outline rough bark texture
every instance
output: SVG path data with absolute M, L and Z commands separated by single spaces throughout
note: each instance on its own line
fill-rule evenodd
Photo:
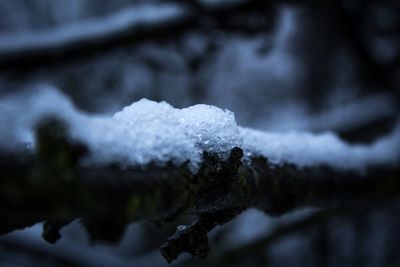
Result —
M 224 224 L 249 207 L 256 207 L 271 215 L 279 215 L 300 207 L 319 207 L 329 209 L 356 207 L 360 204 L 377 200 L 387 199 L 400 194 L 400 182 L 398 169 L 371 169 L 364 175 L 353 173 L 339 172 L 324 166 L 300 169 L 293 165 L 278 166 L 270 164 L 266 158 L 252 158 L 250 162 L 243 160 L 243 151 L 239 148 L 232 149 L 230 157 L 225 161 L 205 151 L 203 164 L 197 173 L 191 173 L 186 165 L 176 166 L 170 163 L 163 167 L 152 165 L 128 169 L 119 168 L 118 163 L 100 167 L 85 167 L 79 164 L 79 159 L 85 155 L 86 149 L 82 144 L 70 143 L 68 136 L 68 130 L 64 124 L 56 119 L 48 119 L 37 127 L 37 154 L 27 154 L 0 155 L 0 165 L 2 185 L 0 189 L 0 234 L 24 228 L 45 220 L 43 238 L 52 243 L 56 242 L 60 237 L 59 229 L 76 219 L 80 219 L 92 241 L 119 242 L 127 224 L 140 220 L 149 220 L 161 225 L 175 219 L 180 215 L 190 213 L 196 218 L 191 225 L 178 227 L 177 232 L 168 239 L 161 247 L 161 252 L 168 262 L 174 261 L 182 252 L 187 252 L 196 257 L 205 257 L 209 250 L 207 233 L 218 225 Z

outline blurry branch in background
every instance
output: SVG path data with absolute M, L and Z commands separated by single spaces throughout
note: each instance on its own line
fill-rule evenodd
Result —
M 0 152 L 0 174 L 2 181 L 0 192 L 0 235 L 44 221 L 42 237 L 52 244 L 59 239 L 62 227 L 78 219 L 86 229 L 91 241 L 119 242 L 128 223 L 147 219 L 161 226 L 183 215 L 192 214 L 194 219 L 191 225 L 178 227 L 177 232 L 169 238 L 161 248 L 163 256 L 169 261 L 173 261 L 183 252 L 188 252 L 197 258 L 205 257 L 209 250 L 207 234 L 218 225 L 223 225 L 248 208 L 255 207 L 270 215 L 281 215 L 301 207 L 319 207 L 325 210 L 301 221 L 286 226 L 246 247 L 227 251 L 225 257 L 230 258 L 249 250 L 262 248 L 288 233 L 324 220 L 337 210 L 353 209 L 382 200 L 388 200 L 400 194 L 399 167 L 372 166 L 363 173 L 340 170 L 321 165 L 302 167 L 291 164 L 277 165 L 272 163 L 265 157 L 254 157 L 244 161 L 242 147 L 233 148 L 228 159 L 222 159 L 216 155 L 203 151 L 203 161 L 199 170 L 194 174 L 186 164 L 178 165 L 171 162 L 162 167 L 152 164 L 131 168 L 124 168 L 118 163 L 94 167 L 79 164 L 89 149 L 84 145 L 71 142 L 64 123 L 58 120 L 43 121 L 37 130 L 37 153 L 22 151 L 13 155 Z M 137 43 L 164 41 L 179 37 L 189 31 L 197 31 L 206 35 L 212 35 L 213 31 L 230 32 L 251 35 L 267 32 L 274 20 L 273 1 L 200 1 L 169 1 L 165 4 L 130 7 L 101 19 L 84 21 L 41 32 L 12 35 L 0 35 L 0 69 L 5 71 L 12 70 L 38 70 L 56 65 L 63 65 L 70 60 L 80 62 L 87 57 L 98 57 L 115 49 L 131 48 Z M 372 93 L 369 97 L 358 99 L 338 108 L 329 109 L 305 120 L 306 129 L 317 131 L 329 128 L 348 140 L 369 141 L 387 131 L 394 123 L 398 110 L 393 95 Z M 323 13 L 312 20 L 312 27 L 322 20 L 326 24 L 334 21 L 341 38 L 349 42 L 358 59 L 362 59 L 360 67 L 368 78 L 366 84 L 370 81 L 368 74 L 372 72 L 371 79 L 380 83 L 372 86 L 381 89 L 393 89 L 394 65 L 374 62 L 362 46 L 356 23 L 349 23 L 359 17 L 349 17 L 348 10 L 341 9 L 335 14 L 324 6 L 312 5 L 312 14 Z M 322 74 L 328 73 L 329 59 L 321 59 L 314 51 L 330 52 L 325 43 L 336 44 L 335 36 L 324 25 L 314 36 L 323 40 L 323 44 L 304 57 L 316 60 L 310 71 L 310 81 L 318 83 L 310 87 L 311 99 L 321 105 L 325 105 L 314 89 L 325 90 L 330 81 Z M 10 240 L 8 245 L 25 249 L 37 249 L 34 245 L 25 247 Z M 66 257 L 58 260 L 70 263 L 72 259 Z M 73 262 L 79 267 L 85 263 Z
M 242 17 L 242 11 L 251 10 L 253 15 L 261 12 L 263 17 L 267 15 L 265 11 L 269 6 L 260 1 L 218 1 L 210 6 L 208 4 L 194 5 L 195 1 L 175 1 L 176 3 L 168 2 L 164 4 L 142 5 L 129 7 L 103 18 L 87 20 L 58 27 L 47 31 L 0 35 L 0 69 L 18 69 L 48 67 L 50 63 L 59 64 L 64 64 L 66 60 L 75 59 L 80 60 L 88 56 L 107 52 L 111 49 L 122 48 L 148 40 L 162 40 L 174 37 L 190 30 L 206 30 L 215 26 L 246 33 L 255 30 L 250 27 L 255 24 L 248 22 L 249 27 L 243 27 L 243 23 L 235 20 Z M 262 28 L 258 27 L 257 31 L 264 31 L 266 20 L 261 21 Z M 237 27 L 233 27 L 235 23 L 241 23 Z M 235 16 L 235 13 L 240 13 L 240 16 Z M 260 10 L 260 6 L 265 8 Z
M 328 129 L 338 134 L 340 137 L 349 142 L 370 142 L 389 131 L 396 123 L 399 110 L 397 103 L 392 94 L 383 93 L 375 94 L 363 96 L 344 104 L 325 109 L 317 114 L 308 116 L 304 116 L 304 118 L 293 121 L 286 122 L 281 122 L 278 126 L 276 130 L 298 129 L 309 130 L 316 132 L 322 132 Z
M 129 52 L 136 45 L 147 43 L 179 43 L 186 33 L 195 33 L 204 36 L 219 45 L 224 40 L 229 39 L 230 34 L 245 36 L 274 34 L 274 29 L 279 9 L 289 3 L 305 12 L 300 21 L 302 26 L 296 34 L 293 45 L 296 55 L 306 66 L 306 84 L 301 85 L 308 89 L 310 101 L 319 108 L 324 104 L 322 100 L 327 92 L 326 85 L 332 83 L 336 72 L 332 67 L 339 51 L 348 51 L 356 66 L 355 74 L 361 81 L 360 87 L 369 91 L 386 90 L 397 92 L 399 81 L 397 76 L 400 57 L 395 45 L 399 40 L 397 32 L 400 24 L 397 19 L 390 19 L 381 26 L 379 20 L 373 16 L 381 9 L 392 12 L 393 18 L 399 13 L 395 1 L 374 4 L 364 1 L 348 4 L 337 1 L 312 2 L 287 0 L 283 1 L 240 0 L 230 1 L 188 0 L 186 1 L 172 0 L 161 3 L 131 6 L 101 18 L 94 18 L 63 25 L 46 31 L 8 34 L 0 34 L 0 68 L 2 72 L 16 71 L 16 74 L 25 74 L 51 68 L 55 66 L 65 66 L 71 63 L 82 63 L 125 49 Z M 393 40 L 387 44 L 394 47 L 385 52 L 385 46 L 370 48 L 382 41 Z M 381 61 L 374 53 L 376 49 L 382 54 L 393 54 L 389 59 Z M 367 39 L 382 35 L 383 39 L 371 40 Z M 275 45 L 273 41 L 266 49 Z
M 134 7 L 126 8 L 116 13 L 100 19 L 95 19 L 83 21 L 42 32 L 32 32 L 17 34 L 4 35 L 0 36 L 0 69 L 13 67 L 20 68 L 31 66 L 37 68 L 39 63 L 45 65 L 51 62 L 56 62 L 60 63 L 70 57 L 79 57 L 89 54 L 107 50 L 116 46 L 123 46 L 129 44 L 154 36 L 162 36 L 166 34 L 172 34 L 177 31 L 188 26 L 193 15 L 186 10 L 176 5 L 169 5 L 151 6 L 148 5 L 140 7 Z
M 127 253 L 122 256 L 120 254 L 116 254 L 108 248 L 101 250 L 101 253 L 84 244 L 77 242 L 73 239 L 64 241 L 56 246 L 52 246 L 42 242 L 35 234 L 37 228 L 40 228 L 40 225 L 36 225 L 34 231 L 31 231 L 16 233 L 12 236 L 3 236 L 0 243 L 0 249 L 7 251 L 11 251 L 16 254 L 15 259 L 16 265 L 22 261 L 20 253 L 28 255 L 30 259 L 37 259 L 39 260 L 44 257 L 50 262 L 54 262 L 55 267 L 60 265 L 58 264 L 63 264 L 63 266 L 76 267 L 90 267 L 94 266 L 101 267 L 116 266 L 114 267 L 137 266 L 143 266 L 147 263 L 154 262 L 153 258 L 156 251 L 145 254 L 140 256 L 136 255 L 131 255 Z
M 250 255 L 256 255 L 266 260 L 268 249 L 280 240 L 297 233 L 307 233 L 311 230 L 330 221 L 335 218 L 342 218 L 354 217 L 366 211 L 362 209 L 356 209 L 343 206 L 338 209 L 334 209 L 318 211 L 314 211 L 293 221 L 287 222 L 277 226 L 269 233 L 263 235 L 251 241 L 232 248 L 228 248 L 220 252 L 213 260 L 211 266 L 228 266 Z
M 303 233 L 309 229 L 314 227 L 319 224 L 343 212 L 335 210 L 331 211 L 314 211 L 307 215 L 290 222 L 287 222 L 275 227 L 271 232 L 262 236 L 258 237 L 251 241 L 231 248 L 226 248 L 219 251 L 219 253 L 210 258 L 209 266 L 230 266 L 236 262 L 239 262 L 247 257 L 252 257 L 252 255 L 260 261 L 264 260 L 269 247 L 282 239 L 295 233 Z M 189 260 L 178 263 L 178 266 L 185 266 Z
M 363 1 L 353 6 L 344 4 L 338 5 L 339 15 L 338 25 L 347 39 L 348 44 L 359 61 L 359 63 L 362 67 L 359 73 L 363 80 L 373 85 L 388 88 L 394 91 L 398 90 L 399 82 L 397 78 L 399 71 L 400 55 L 398 49 L 394 50 L 390 45 L 398 46 L 399 38 L 400 22 L 399 18 L 400 12 L 400 6 L 398 1 L 394 0 L 390 0 L 380 3 Z M 386 37 L 383 39 L 391 39 L 395 41 L 391 44 L 388 43 L 378 49 L 377 41 L 364 33 L 375 32 L 374 35 L 381 35 Z M 380 11 L 383 11 L 388 22 L 390 23 L 383 23 L 378 17 Z M 391 50 L 392 55 L 383 60 L 385 54 L 389 55 Z M 374 16 L 375 20 L 373 23 L 369 16 Z M 377 56 L 377 50 L 380 54 L 380 60 Z
M 40 124 L 37 130 L 38 150 L 37 154 L 12 155 L 0 155 L 0 165 L 2 184 L 0 191 L 0 211 L 3 215 L 0 224 L 0 235 L 44 221 L 43 238 L 52 243 L 61 237 L 59 232 L 61 228 L 78 218 L 87 231 L 92 242 L 99 241 L 118 242 L 123 234 L 127 224 L 140 220 L 149 220 L 161 225 L 189 213 L 195 217 L 191 225 L 178 227 L 177 231 L 161 248 L 162 255 L 170 262 L 177 258 L 183 251 L 200 258 L 205 257 L 209 251 L 207 233 L 219 225 L 223 225 L 248 208 L 256 207 L 271 215 L 280 215 L 301 207 L 317 207 L 329 209 L 355 208 L 378 201 L 389 199 L 400 194 L 400 183 L 398 167 L 386 168 L 372 167 L 365 173 L 336 170 L 325 166 L 316 166 L 300 168 L 290 164 L 274 165 L 264 157 L 253 158 L 249 161 L 242 161 L 243 151 L 239 148 L 232 149 L 230 157 L 225 160 L 204 151 L 202 164 L 197 173 L 190 172 L 186 164 L 178 165 L 170 163 L 163 167 L 151 164 L 147 166 L 126 169 L 119 167 L 118 163 L 100 167 L 86 167 L 79 164 L 79 159 L 86 154 L 86 146 L 70 142 L 65 125 L 57 119 L 50 119 Z

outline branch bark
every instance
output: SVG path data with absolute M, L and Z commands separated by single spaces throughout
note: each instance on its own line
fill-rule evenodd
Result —
M 271 215 L 279 215 L 300 207 L 309 206 L 327 208 L 347 207 L 390 198 L 400 194 L 399 169 L 372 168 L 364 176 L 358 173 L 344 172 L 322 166 L 318 166 L 301 169 L 289 164 L 279 166 L 271 164 L 266 158 L 253 158 L 249 161 L 243 161 L 243 151 L 239 148 L 232 149 L 230 157 L 225 160 L 205 151 L 203 155 L 204 160 L 201 167 L 197 173 L 192 173 L 186 165 L 177 166 L 171 163 L 163 167 L 152 164 L 138 168 L 126 169 L 120 168 L 117 163 L 98 167 L 82 166 L 79 162 L 86 152 L 84 145 L 70 143 L 65 126 L 60 120 L 52 119 L 44 122 L 37 128 L 37 153 L 20 155 L 1 155 L 0 165 L 2 186 L 0 188 L 0 213 L 5 214 L 0 221 L 0 235 L 44 221 L 43 237 L 50 242 L 54 242 L 60 237 L 59 230 L 74 219 L 80 219 L 87 230 L 92 241 L 101 241 L 117 242 L 121 237 L 127 224 L 140 220 L 148 220 L 163 224 L 173 220 L 180 215 L 190 213 L 196 218 L 192 225 L 178 228 L 176 233 L 161 247 L 162 255 L 170 262 L 175 259 L 183 252 L 188 252 L 197 257 L 205 257 L 209 250 L 207 233 L 216 226 L 224 224 L 249 207 L 256 207 Z

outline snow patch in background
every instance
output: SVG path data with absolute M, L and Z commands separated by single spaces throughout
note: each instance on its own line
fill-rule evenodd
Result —
M 230 111 L 207 105 L 196 105 L 178 110 L 165 102 L 159 103 L 145 99 L 135 102 L 111 116 L 99 116 L 78 111 L 67 97 L 55 89 L 45 87 L 38 90 L 9 97 L 0 101 L 0 148 L 10 151 L 24 143 L 34 148 L 34 128 L 45 116 L 54 115 L 65 121 L 69 125 L 70 135 L 73 140 L 86 144 L 91 152 L 85 163 L 90 165 L 116 163 L 125 166 L 142 166 L 152 162 L 162 165 L 170 161 L 176 164 L 181 164 L 189 161 L 193 171 L 200 166 L 203 151 L 215 152 L 222 157 L 227 156 L 232 148 L 237 146 L 243 148 L 247 156 L 265 156 L 271 163 L 280 164 L 287 162 L 302 167 L 317 165 L 325 165 L 345 170 L 364 170 L 371 165 L 394 165 L 400 162 L 400 126 L 392 135 L 378 141 L 371 145 L 350 145 L 342 141 L 334 133 L 313 134 L 305 132 L 268 133 L 237 126 L 234 114 Z
M 97 40 L 110 35 L 114 35 L 129 30 L 134 31 L 137 27 L 139 31 L 141 27 L 150 27 L 156 23 L 161 23 L 177 17 L 183 13 L 182 9 L 178 5 L 164 4 L 155 6 L 151 5 L 143 5 L 124 8 L 118 12 L 101 19 L 97 19 L 93 18 L 89 20 L 72 23 L 67 24 L 51 30 L 32 32 L 25 32 L 0 35 L 0 53 L 4 54 L 13 53 L 20 53 L 33 48 L 50 49 L 65 46 L 69 44 L 73 44 L 79 40 Z

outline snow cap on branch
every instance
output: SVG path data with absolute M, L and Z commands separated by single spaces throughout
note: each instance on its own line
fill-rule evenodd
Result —
M 152 162 L 162 165 L 170 161 L 176 164 L 182 164 L 189 161 L 193 171 L 200 166 L 203 151 L 216 153 L 222 157 L 227 156 L 233 147 L 241 147 L 248 156 L 261 156 L 269 159 L 272 164 L 292 163 L 300 167 L 324 165 L 344 170 L 364 170 L 371 165 L 394 165 L 399 163 L 400 127 L 390 136 L 380 140 L 371 145 L 349 145 L 332 133 L 315 134 L 302 132 L 269 133 L 238 127 L 232 112 L 207 105 L 197 105 L 181 109 L 175 108 L 165 102 L 159 103 L 145 99 L 133 103 L 112 116 L 88 114 L 77 110 L 69 99 L 57 90 L 46 87 L 36 91 L 26 92 L 0 100 L 0 149 L 11 150 L 22 144 L 28 144 L 33 148 L 35 147 L 34 130 L 38 122 L 51 115 L 58 117 L 68 123 L 71 139 L 86 144 L 90 152 L 84 164 L 102 164 L 117 163 L 122 166 L 144 166 Z
M 38 122 L 47 116 L 53 115 L 67 122 L 72 140 L 85 143 L 91 152 L 86 162 L 90 164 L 104 164 L 115 162 L 124 166 L 140 166 L 152 163 L 163 164 L 169 161 L 179 164 L 189 161 L 193 169 L 200 166 L 202 152 L 206 150 L 225 157 L 233 147 L 242 145 L 238 128 L 233 113 L 227 110 L 222 110 L 216 107 L 207 105 L 197 105 L 182 109 L 177 109 L 165 102 L 159 103 L 145 99 L 133 103 L 111 117 L 88 114 L 77 110 L 68 98 L 59 91 L 49 88 L 42 88 L 34 93 L 30 92 L 7 98 L 0 101 L 0 123 L 7 126 L 0 129 L 0 147 L 5 148 L 22 144 L 29 144 L 35 147 L 34 129 Z

